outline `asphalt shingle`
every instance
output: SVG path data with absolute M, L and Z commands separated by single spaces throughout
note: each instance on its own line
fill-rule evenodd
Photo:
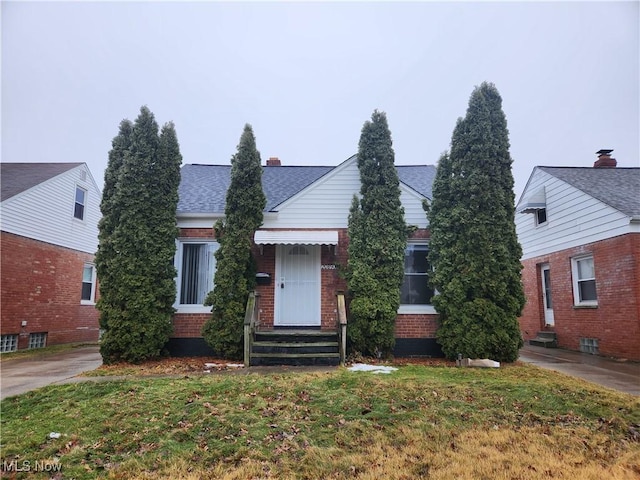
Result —
M 226 194 L 230 184 L 231 165 L 213 165 L 187 164 L 182 167 L 177 213 L 224 213 Z M 330 166 L 264 166 L 262 179 L 263 189 L 267 198 L 267 205 L 265 211 L 269 211 L 278 205 L 321 178 L 335 168 Z M 437 167 L 429 165 L 427 166 L 397 166 L 400 180 L 427 198 L 431 198 L 433 181 Z
M 82 164 L 83 163 L 2 163 L 0 170 L 0 201 L 4 201 L 43 182 Z
M 575 187 L 602 202 L 618 210 L 629 217 L 640 217 L 640 168 L 599 168 L 577 167 L 556 167 L 540 166 L 541 170 Z

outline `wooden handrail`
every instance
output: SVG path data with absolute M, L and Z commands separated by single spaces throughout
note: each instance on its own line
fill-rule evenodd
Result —
M 259 294 L 256 292 L 250 292 L 245 311 L 244 326 L 244 363 L 245 367 L 249 367 L 254 334 L 258 320 L 259 310 Z
M 345 297 L 344 293 L 338 290 L 337 295 L 337 322 L 339 342 L 340 363 L 343 367 L 345 365 L 346 355 L 346 331 L 347 321 Z

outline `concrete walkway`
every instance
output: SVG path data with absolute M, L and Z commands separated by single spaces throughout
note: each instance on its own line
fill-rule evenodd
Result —
M 527 345 L 520 350 L 519 360 L 544 368 L 556 371 L 613 389 L 634 395 L 640 396 L 640 362 L 619 361 L 594 355 L 560 349 L 539 347 Z
M 0 362 L 0 399 L 24 393 L 47 385 L 67 382 L 83 372 L 93 370 L 102 365 L 102 359 L 97 345 L 75 347 L 62 352 L 5 359 Z

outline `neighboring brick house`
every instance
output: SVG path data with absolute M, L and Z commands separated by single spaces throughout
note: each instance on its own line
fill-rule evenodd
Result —
M 523 339 L 536 342 L 535 338 L 554 338 L 559 347 L 621 358 L 640 360 L 640 168 L 616 168 L 617 162 L 610 156 L 611 150 L 601 150 L 593 168 L 538 166 L 533 170 L 516 210 L 516 228 L 523 251 L 523 280 L 527 302 L 520 320 Z
M 74 342 L 97 341 L 99 336 L 98 313 L 95 307 L 96 291 L 96 277 L 93 263 L 94 253 L 97 249 L 101 194 L 85 163 L 1 163 L 0 231 L 1 269 L 1 352 Z
M 330 331 L 336 329 L 336 293 L 347 288 L 339 273 L 339 267 L 347 263 L 348 217 L 353 195 L 360 192 L 360 179 L 357 160 L 354 156 L 337 166 L 282 166 L 277 158 L 271 158 L 263 168 L 262 184 L 267 200 L 262 227 L 254 235 L 254 250 L 259 272 L 268 284 L 256 286 L 260 297 L 260 329 L 270 329 L 277 327 L 304 327 Z M 175 264 L 178 271 L 176 310 L 173 337 L 168 347 L 175 354 L 195 354 L 207 352 L 207 348 L 201 336 L 201 328 L 212 308 L 201 306 L 205 295 L 212 289 L 215 260 L 213 254 L 218 247 L 212 227 L 216 220 L 223 217 L 227 190 L 230 183 L 230 166 L 189 164 L 182 167 L 177 218 L 180 234 Z M 405 277 L 402 289 L 402 302 L 396 322 L 396 355 L 441 355 L 440 347 L 435 343 L 436 313 L 431 303 L 432 294 L 426 283 L 428 238 L 427 221 L 422 205 L 423 199 L 430 199 L 436 166 L 397 166 L 402 200 L 407 224 L 416 226 L 416 232 L 408 241 L 405 258 Z

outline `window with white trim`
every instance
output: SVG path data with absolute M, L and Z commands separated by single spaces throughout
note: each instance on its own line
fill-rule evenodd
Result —
M 536 226 L 540 226 L 546 224 L 547 222 L 547 213 L 546 208 L 541 208 L 536 210 L 534 215 L 535 221 Z
M 38 333 L 31 333 L 29 336 L 29 342 L 28 349 L 42 348 L 46 346 L 47 332 L 40 332 Z
M 86 200 L 87 196 L 87 190 L 81 187 L 76 186 L 75 196 L 74 211 L 74 218 L 81 220 L 84 220 Z
M 577 257 L 571 259 L 573 284 L 574 302 L 574 306 L 588 306 L 597 305 L 597 297 L 595 277 L 594 260 L 592 255 Z
M 0 353 L 5 353 L 17 351 L 18 341 L 18 334 L 8 334 L 0 336 Z
M 90 305 L 95 303 L 95 295 L 96 275 L 95 266 L 91 264 L 85 264 L 83 268 L 83 272 L 81 292 L 81 304 L 88 304 Z
M 214 241 L 205 242 L 199 241 L 183 241 L 179 242 L 176 266 L 178 272 L 177 285 L 177 306 L 203 306 L 206 295 L 213 289 L 213 279 L 215 271 L 216 260 L 214 254 L 220 244 Z
M 432 288 L 428 284 L 428 273 L 431 269 L 427 259 L 428 249 L 428 245 L 424 244 L 409 243 L 405 249 L 404 262 L 404 279 L 401 288 L 401 305 L 431 305 L 431 300 L 434 293 Z

